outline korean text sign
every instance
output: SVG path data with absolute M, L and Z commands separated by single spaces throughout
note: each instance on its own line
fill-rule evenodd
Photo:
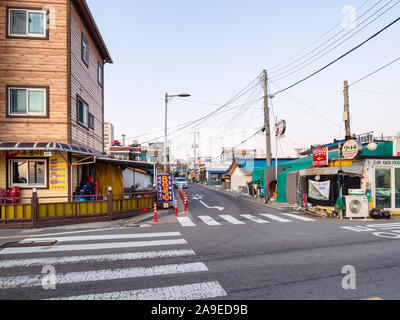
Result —
M 320 147 L 322 148 L 317 148 L 313 149 L 313 166 L 317 166 L 315 167 L 322 166 L 328 166 L 329 162 L 328 155 L 328 148 L 326 147 Z
M 157 186 L 158 202 L 161 203 L 165 203 L 173 201 L 173 190 L 172 179 L 172 175 L 168 174 L 162 174 L 158 175 L 158 184 L 157 182 L 158 188 Z

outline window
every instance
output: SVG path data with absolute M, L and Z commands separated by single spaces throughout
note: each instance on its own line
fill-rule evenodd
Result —
M 8 102 L 8 115 L 13 116 L 47 116 L 47 89 L 41 88 L 26 88 L 8 87 L 8 94 L 9 97 Z
M 8 30 L 8 35 L 12 37 L 23 37 L 44 38 L 47 36 L 46 31 L 46 11 L 38 10 L 16 9 L 9 9 L 8 14 L 8 19 L 9 23 Z
M 87 128 L 88 128 L 89 122 L 88 124 L 89 119 L 88 106 L 82 99 L 78 98 L 78 123 Z
M 83 33 L 82 34 L 82 59 L 85 63 L 88 67 L 89 65 L 89 45 L 87 40 Z
M 395 168 L 395 208 L 400 208 L 400 168 Z
M 99 61 L 98 66 L 98 82 L 101 87 L 103 86 L 103 67 Z
M 93 115 L 91 114 L 89 114 L 89 127 L 93 129 L 94 129 L 94 125 L 95 119 Z
M 10 187 L 16 186 L 23 187 L 47 187 L 47 160 L 28 159 L 20 159 L 16 160 L 9 160 L 9 166 L 10 170 L 9 179 L 9 183 Z

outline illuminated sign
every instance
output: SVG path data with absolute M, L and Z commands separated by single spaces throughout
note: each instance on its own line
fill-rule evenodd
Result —
M 172 175 L 168 174 L 162 174 L 158 175 L 158 189 L 157 187 L 158 201 L 160 203 L 168 203 L 172 201 L 174 197 L 173 192 Z

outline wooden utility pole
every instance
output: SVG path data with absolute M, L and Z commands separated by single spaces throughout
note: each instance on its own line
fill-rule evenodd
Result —
M 346 141 L 351 139 L 350 117 L 349 97 L 348 83 L 347 79 L 344 83 L 344 97 L 345 101 L 344 112 L 344 117 L 346 133 L 345 139 Z
M 268 167 L 272 165 L 272 159 L 271 161 L 272 156 L 271 151 L 271 144 L 270 123 L 269 109 L 268 102 L 269 96 L 268 92 L 267 75 L 267 71 L 265 70 L 263 71 L 264 91 L 264 104 L 265 122 L 266 142 L 266 159 L 267 165 Z

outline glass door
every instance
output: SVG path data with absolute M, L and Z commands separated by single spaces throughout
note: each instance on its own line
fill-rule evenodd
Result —
M 392 209 L 392 172 L 391 168 L 375 168 L 375 189 L 376 207 L 384 209 Z
M 394 169 L 395 171 L 394 191 L 395 203 L 395 207 L 396 209 L 400 209 L 400 168 L 396 168 Z

